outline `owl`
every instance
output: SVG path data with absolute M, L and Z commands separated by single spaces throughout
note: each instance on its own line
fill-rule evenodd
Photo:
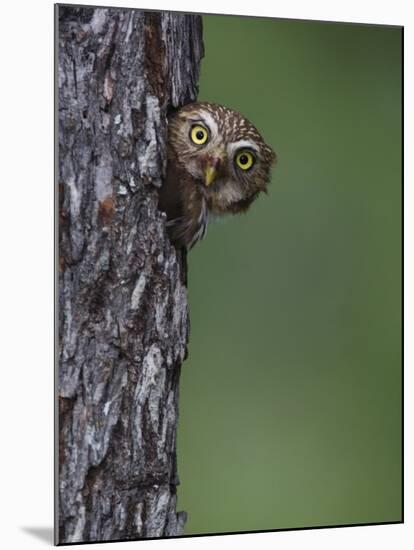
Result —
M 246 211 L 261 192 L 265 192 L 270 179 L 271 167 L 276 158 L 274 151 L 264 141 L 257 129 L 242 115 L 221 105 L 205 102 L 200 102 L 186 105 L 173 113 L 168 120 L 167 171 L 165 180 L 159 194 L 159 209 L 167 214 L 167 230 L 172 243 L 178 248 L 190 249 L 204 236 L 210 219 L 229 214 L 235 214 Z

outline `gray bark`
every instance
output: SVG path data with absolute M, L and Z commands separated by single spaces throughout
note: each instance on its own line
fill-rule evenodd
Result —
M 178 415 L 178 387 L 181 364 L 185 358 L 189 327 L 185 264 L 167 239 L 164 215 L 157 210 L 157 189 L 162 183 L 166 166 L 166 111 L 195 99 L 202 52 L 201 19 L 197 16 L 118 9 L 81 8 L 64 6 L 57 7 L 58 138 L 59 144 L 57 170 L 59 206 L 59 286 L 58 323 L 59 333 L 57 385 L 58 438 L 56 543 L 144 538 L 182 534 L 186 513 L 176 511 L 176 434 Z

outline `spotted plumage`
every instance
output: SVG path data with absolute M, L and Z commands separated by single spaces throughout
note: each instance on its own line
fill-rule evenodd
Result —
M 178 247 L 190 248 L 205 236 L 209 218 L 231 213 L 235 214 L 247 210 L 259 193 L 265 191 L 270 180 L 271 165 L 277 159 L 271 147 L 266 144 L 257 129 L 242 115 L 221 105 L 204 102 L 188 104 L 169 116 L 168 127 L 167 171 L 166 179 L 160 191 L 159 208 L 167 214 L 167 229 L 173 243 Z

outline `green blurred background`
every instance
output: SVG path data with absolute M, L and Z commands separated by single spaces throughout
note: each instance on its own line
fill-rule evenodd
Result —
M 279 156 L 268 196 L 261 196 L 246 216 L 237 216 L 210 226 L 206 239 L 189 254 L 189 294 L 191 313 L 189 357 L 182 369 L 178 450 L 180 480 L 179 508 L 189 512 L 186 534 L 272 529 L 339 524 L 396 521 L 401 519 L 401 34 L 400 28 L 220 16 L 203 16 L 206 54 L 202 65 L 199 99 L 219 102 L 241 112 L 258 127 Z

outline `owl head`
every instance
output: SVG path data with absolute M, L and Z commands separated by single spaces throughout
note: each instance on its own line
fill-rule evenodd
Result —
M 257 129 L 242 115 L 221 105 L 205 102 L 187 104 L 169 117 L 169 156 L 185 170 L 204 195 L 210 211 L 217 214 L 234 213 L 246 210 L 261 191 L 265 191 L 269 182 L 272 163 L 276 161 L 276 155 L 270 146 L 266 144 Z

